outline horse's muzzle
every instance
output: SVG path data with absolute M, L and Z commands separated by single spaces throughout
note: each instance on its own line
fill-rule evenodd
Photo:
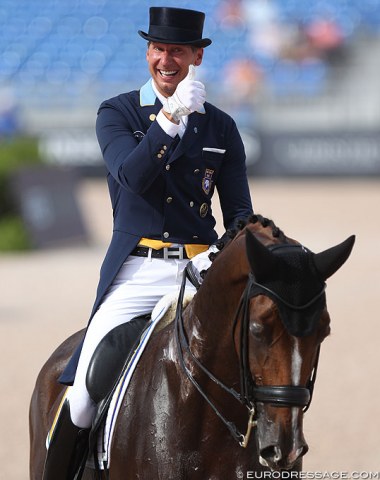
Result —
M 256 438 L 258 445 L 259 459 L 261 464 L 275 470 L 289 470 L 297 467 L 300 463 L 300 459 L 308 452 L 308 446 L 305 440 L 302 430 L 302 423 L 303 417 L 301 408 L 281 408 L 262 405 L 258 413 Z
M 268 446 L 260 450 L 259 460 L 262 465 L 271 468 L 271 470 L 289 470 L 293 468 L 296 464 L 308 451 L 308 447 L 306 443 L 302 444 L 304 445 L 299 445 L 290 451 L 284 451 L 280 446 L 276 445 Z

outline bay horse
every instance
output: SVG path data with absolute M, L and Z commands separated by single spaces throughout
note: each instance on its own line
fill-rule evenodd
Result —
M 174 321 L 152 336 L 132 378 L 119 412 L 112 442 L 110 470 L 96 478 L 93 470 L 86 468 L 83 478 L 162 480 L 219 480 L 251 477 L 254 472 L 289 470 L 301 471 L 303 455 L 309 450 L 303 434 L 303 416 L 310 404 L 314 385 L 321 343 L 330 331 L 330 320 L 326 305 L 325 282 L 349 257 L 355 240 L 353 235 L 337 246 L 316 254 L 287 236 L 271 221 L 259 215 L 253 215 L 232 234 L 230 239 L 215 257 L 199 290 L 186 308 L 182 308 L 181 293 Z M 67 339 L 50 357 L 38 376 L 30 407 L 30 480 L 41 480 L 46 451 L 45 440 L 64 389 L 56 381 L 83 335 L 83 330 Z

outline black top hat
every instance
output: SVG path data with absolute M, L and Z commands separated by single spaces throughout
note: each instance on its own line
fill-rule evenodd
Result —
M 160 43 L 171 44 L 193 45 L 197 47 L 207 47 L 213 42 L 207 38 L 202 39 L 202 35 L 205 16 L 203 12 L 188 9 L 164 7 L 150 7 L 150 21 L 148 34 L 140 30 L 138 32 L 140 36 L 147 40 Z

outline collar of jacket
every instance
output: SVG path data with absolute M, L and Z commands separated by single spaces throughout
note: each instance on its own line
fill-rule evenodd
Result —
M 152 87 L 152 79 L 150 79 L 141 87 L 140 92 L 140 106 L 144 107 L 145 106 L 150 106 L 154 105 L 157 97 Z

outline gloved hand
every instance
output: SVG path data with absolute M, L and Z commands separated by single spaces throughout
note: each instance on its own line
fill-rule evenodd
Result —
M 205 87 L 202 82 L 196 81 L 194 80 L 195 76 L 195 66 L 190 64 L 187 76 L 179 83 L 173 95 L 167 98 L 163 105 L 163 110 L 171 115 L 176 122 L 179 122 L 180 117 L 189 115 L 189 114 L 202 108 L 206 98 L 206 94 Z
M 210 254 L 214 254 L 219 251 L 216 245 L 211 245 L 208 250 L 197 255 L 192 258 L 188 263 L 186 267 L 191 280 L 197 290 L 202 283 L 203 281 L 204 272 L 211 266 Z

